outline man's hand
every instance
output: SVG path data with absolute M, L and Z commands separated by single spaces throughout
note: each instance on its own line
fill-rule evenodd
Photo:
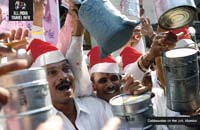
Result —
M 160 33 L 154 37 L 152 45 L 149 51 L 150 55 L 155 58 L 161 55 L 161 53 L 169 50 L 175 47 L 176 41 L 177 43 L 177 38 L 175 34 L 173 34 L 170 32 L 162 32 L 164 33 Z
M 14 29 L 9 32 L 1 33 L 0 36 L 0 40 L 3 41 L 4 44 L 7 45 L 11 45 L 8 47 L 11 47 L 17 50 L 18 49 L 22 48 L 26 48 L 27 43 L 27 39 L 29 31 L 28 29 L 23 30 L 22 28 L 17 28 L 19 29 L 15 30 Z
M 10 56 L 11 55 L 15 55 L 15 51 L 11 48 L 8 47 L 3 44 L 0 44 L 0 57 Z
M 34 15 L 39 16 L 37 17 L 42 17 L 43 18 L 45 14 L 45 7 L 47 3 L 47 0 L 35 0 L 33 1 L 34 3 Z
M 153 29 L 149 18 L 143 18 L 142 16 L 141 21 L 142 25 L 141 26 L 142 29 L 141 30 L 142 34 L 149 37 L 150 39 L 154 34 L 154 30 Z
M 47 0 L 36 0 L 32 1 L 34 2 L 34 14 L 33 25 L 34 25 L 38 26 L 43 27 L 43 18 L 45 15 L 45 9 L 47 2 Z
M 66 4 L 67 2 L 69 6 L 68 11 L 68 15 L 71 15 L 73 19 L 72 20 L 73 26 L 72 24 L 73 28 L 72 36 L 81 36 L 84 32 L 84 28 L 79 19 L 78 14 L 79 7 L 75 4 L 74 0 L 65 0 Z
M 148 88 L 147 87 L 142 85 L 140 81 L 136 80 L 134 80 L 133 75 L 128 75 L 123 78 L 122 79 L 122 84 L 123 82 L 122 86 L 122 90 L 125 94 L 126 93 L 134 95 L 140 95 L 148 91 Z

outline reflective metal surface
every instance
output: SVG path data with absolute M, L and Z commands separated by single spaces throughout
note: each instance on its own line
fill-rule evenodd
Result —
M 154 0 L 155 2 L 155 11 L 158 19 L 158 23 L 161 28 L 168 30 L 177 29 L 187 25 L 191 23 L 194 19 L 196 15 L 196 8 L 195 4 L 193 0 Z
M 189 48 L 177 48 L 179 49 L 174 49 L 166 52 L 162 58 L 162 62 L 164 70 L 164 74 L 166 81 L 166 89 L 167 103 L 167 107 L 172 110 L 178 112 L 192 112 L 198 108 L 200 103 L 199 102 L 199 96 L 200 98 L 199 91 L 199 75 L 198 73 L 199 71 L 197 59 L 197 52 L 195 49 Z
M 51 116 L 52 116 L 53 110 L 52 111 L 52 106 L 47 106 L 49 107 L 43 107 L 45 108 L 38 109 L 31 111 L 20 113 L 16 115 L 11 116 L 7 116 L 7 117 L 3 115 L 0 116 L 1 127 L 3 127 L 3 130 L 36 130 L 36 129 L 39 125 L 40 124 L 45 121 Z
M 148 117 L 154 116 L 153 115 L 153 110 L 151 101 L 150 96 L 150 94 L 145 94 L 138 96 L 134 96 L 125 94 L 121 94 L 112 98 L 110 101 L 111 107 L 112 105 L 112 110 L 115 116 L 117 116 L 122 120 L 121 127 L 119 128 L 127 130 L 125 129 L 138 128 L 148 130 L 153 130 L 154 126 L 151 126 L 146 123 L 147 116 Z
M 38 125 L 46 120 L 51 114 L 52 104 L 51 106 L 51 101 L 46 74 L 46 71 L 42 68 L 30 68 L 32 69 L 27 69 L 16 71 L 0 77 L 0 87 L 4 87 L 4 88 L 8 89 L 11 94 L 10 100 L 9 101 L 6 105 L 2 107 L 3 113 L 0 114 L 0 122 L 4 122 L 3 124 L 5 128 L 3 129 L 6 130 L 13 130 L 15 127 L 15 130 L 35 130 Z

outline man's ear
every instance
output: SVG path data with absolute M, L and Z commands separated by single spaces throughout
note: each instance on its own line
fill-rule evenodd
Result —
M 94 82 L 94 74 L 92 74 L 90 78 L 90 79 L 92 83 L 93 90 L 96 91 L 96 86 Z

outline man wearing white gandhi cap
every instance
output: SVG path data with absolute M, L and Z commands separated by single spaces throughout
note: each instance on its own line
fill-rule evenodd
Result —
M 97 98 L 89 96 L 80 98 L 74 96 L 74 91 L 75 87 L 82 87 L 80 86 L 75 86 L 74 82 L 76 80 L 72 71 L 71 66 L 68 61 L 63 55 L 56 47 L 49 43 L 38 39 L 34 39 L 30 44 L 28 51 L 30 51 L 34 61 L 33 66 L 35 67 L 42 66 L 46 68 L 50 92 L 53 106 L 54 106 L 54 111 L 53 109 L 54 114 L 59 115 L 63 120 L 63 130 L 77 130 L 75 129 L 84 130 L 100 130 L 104 125 L 108 118 L 112 117 L 112 113 L 109 106 L 103 101 Z
M 131 75 L 125 75 L 122 79 L 122 74 L 118 65 L 118 64 L 112 56 L 110 55 L 102 59 L 100 57 L 100 50 L 99 46 L 95 46 L 97 47 L 92 48 L 90 52 L 88 54 L 90 62 L 90 71 L 91 79 L 93 86 L 94 90 L 96 91 L 96 95 L 100 98 L 108 102 L 111 98 L 120 94 L 123 92 L 129 93 L 135 95 L 139 95 L 147 91 L 147 88 L 144 86 L 138 81 L 134 80 L 134 77 Z M 121 86 L 123 86 L 123 89 L 120 89 Z

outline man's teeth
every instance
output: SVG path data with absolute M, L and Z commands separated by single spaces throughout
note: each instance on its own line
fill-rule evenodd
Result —
M 107 91 L 107 93 L 112 94 L 116 92 L 115 88 L 114 90 Z

